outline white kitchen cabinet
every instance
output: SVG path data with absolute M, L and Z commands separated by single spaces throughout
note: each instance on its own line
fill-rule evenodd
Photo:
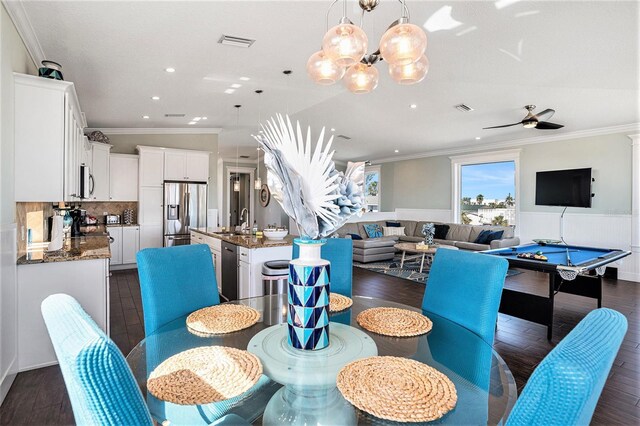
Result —
M 12 145 L 15 149 L 15 200 L 20 202 L 35 201 L 79 201 L 79 178 L 81 159 L 81 147 L 85 122 L 82 115 L 73 83 L 69 82 L 42 78 L 35 76 L 14 73 L 14 140 Z
M 139 221 L 141 225 L 163 225 L 163 187 L 140 187 L 139 210 Z
M 221 264 L 222 260 L 221 253 L 221 240 L 203 234 L 195 231 L 191 231 L 190 236 L 191 244 L 206 244 L 209 246 L 212 258 L 212 260 L 215 272 L 216 280 L 219 292 L 223 291 L 222 290 Z
M 209 153 L 203 152 L 188 152 L 186 156 L 186 164 L 187 180 L 191 181 L 208 182 L 209 178 Z
M 121 226 L 108 226 L 107 229 L 110 237 L 112 238 L 110 246 L 111 254 L 111 258 L 110 265 L 121 265 L 123 262 L 123 231 Z
M 138 156 L 125 154 L 110 154 L 109 163 L 109 190 L 110 194 L 109 201 L 138 201 L 138 181 L 139 177 L 138 162 Z
M 164 163 L 164 180 L 172 180 L 183 181 L 188 179 L 187 175 L 186 164 L 186 158 L 187 154 L 183 151 L 175 151 L 171 151 L 165 152 Z
M 109 184 L 110 154 L 111 145 L 102 143 L 92 142 L 91 144 L 92 158 L 91 169 L 90 171 L 93 178 L 93 190 L 91 196 L 91 201 L 109 201 Z
M 41 313 L 41 302 L 50 295 L 64 293 L 74 297 L 102 330 L 109 334 L 109 284 L 108 259 L 85 260 L 18 265 L 17 269 L 18 297 L 18 370 L 23 371 L 55 364 L 57 359 Z
M 152 147 L 138 146 L 137 148 L 140 154 L 139 161 L 139 182 L 140 186 L 162 186 L 165 179 L 164 176 L 164 160 L 165 150 L 161 148 Z
M 251 272 L 251 264 L 247 262 L 243 261 L 238 261 L 238 298 L 242 299 L 251 297 L 251 287 L 252 281 Z
M 140 224 L 140 250 L 147 248 L 154 248 L 163 247 L 163 225 L 144 225 Z
M 164 171 L 164 180 L 193 181 L 208 182 L 209 168 L 209 153 L 203 152 L 196 152 L 176 150 L 166 150 L 165 154 Z
M 222 259 L 220 250 L 216 250 L 210 247 L 210 252 L 211 250 L 213 260 L 216 279 L 218 290 L 221 294 L 222 290 L 221 266 Z
M 123 226 L 122 229 L 122 264 L 136 264 L 136 255 L 139 250 L 140 245 L 139 240 L 139 226 Z

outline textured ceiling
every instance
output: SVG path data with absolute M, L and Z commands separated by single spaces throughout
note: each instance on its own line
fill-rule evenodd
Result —
M 452 18 L 462 23 L 455 29 L 428 32 L 430 69 L 425 81 L 413 86 L 399 86 L 388 77 L 386 64 L 379 64 L 380 84 L 372 94 L 352 95 L 340 83 L 329 87 L 318 86 L 309 80 L 304 69 L 308 56 L 318 49 L 325 30 L 325 14 L 330 1 L 264 1 L 252 2 L 236 1 L 162 2 L 26 1 L 24 7 L 47 57 L 63 64 L 65 79 L 75 82 L 90 127 L 222 127 L 220 149 L 222 156 L 234 156 L 237 143 L 243 152 L 255 156 L 255 143 L 249 135 L 256 132 L 260 109 L 263 119 L 277 112 L 288 112 L 318 133 L 323 125 L 353 139 L 335 141 L 336 159 L 377 159 L 435 150 L 474 146 L 537 136 L 628 124 L 639 122 L 639 2 L 540 2 L 520 1 L 498 9 L 493 1 L 408 2 L 412 22 L 422 26 L 442 6 L 452 6 Z M 526 130 L 520 127 L 482 131 L 482 127 L 517 122 L 525 116 L 524 104 L 557 110 L 551 121 L 566 125 L 559 131 Z M 398 2 L 383 0 L 377 10 L 365 16 L 364 28 L 374 46 L 388 24 L 398 17 Z M 222 34 L 257 39 L 251 48 L 243 49 L 216 44 Z M 348 8 L 351 19 L 358 22 L 357 2 L 350 0 Z M 476 110 L 464 114 L 453 107 L 463 102 Z M 193 116 L 209 117 L 195 126 L 186 125 Z M 186 113 L 186 119 L 164 118 L 164 113 Z M 233 95 L 223 93 L 233 83 L 243 84 Z M 339 6 L 332 13 L 331 24 L 338 22 Z M 238 124 L 234 104 L 242 104 Z M 290 78 L 281 74 L 284 69 L 294 70 Z M 165 73 L 165 67 L 176 67 L 176 73 Z M 259 100 L 256 89 L 264 90 Z M 149 99 L 157 94 L 159 101 Z

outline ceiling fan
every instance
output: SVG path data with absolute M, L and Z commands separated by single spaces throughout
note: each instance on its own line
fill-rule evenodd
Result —
M 527 105 L 524 107 L 528 112 L 526 116 L 522 121 L 516 123 L 483 128 L 486 129 L 491 129 L 508 127 L 512 126 L 521 125 L 526 128 L 549 129 L 558 129 L 564 127 L 563 125 L 541 120 L 551 118 L 556 111 L 552 109 L 546 109 L 535 115 L 532 111 L 537 107 L 534 105 Z

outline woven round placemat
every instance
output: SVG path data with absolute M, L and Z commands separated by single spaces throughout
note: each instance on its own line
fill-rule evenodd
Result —
M 186 323 L 189 330 L 198 334 L 208 335 L 229 333 L 245 329 L 257 323 L 260 317 L 259 311 L 247 306 L 232 304 L 223 304 L 215 306 L 203 308 L 192 313 L 186 318 Z
M 357 315 L 357 323 L 363 328 L 367 330 L 378 334 L 396 337 L 410 337 L 424 334 L 430 331 L 432 327 L 432 323 L 430 319 L 419 313 L 404 309 L 385 307 L 369 308 Z
M 334 293 L 330 293 L 330 312 L 339 312 L 347 309 L 351 307 L 353 303 L 352 299 L 346 296 L 340 294 Z
M 457 393 L 454 385 L 448 377 L 434 368 L 414 360 L 389 356 L 363 358 L 348 364 L 339 371 L 337 378 L 337 386 L 344 398 L 361 410 L 379 418 L 400 422 L 425 422 L 438 419 L 455 407 L 457 400 Z
M 246 351 L 233 348 L 217 346 L 210 346 L 191 349 L 177 354 L 169 358 L 156 367 L 149 377 L 147 383 L 147 390 L 158 399 L 182 405 L 206 404 L 225 400 L 238 396 L 250 389 L 259 379 L 263 370 L 260 360 L 254 355 Z

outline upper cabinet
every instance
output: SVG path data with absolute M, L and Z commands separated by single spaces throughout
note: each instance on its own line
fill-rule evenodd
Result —
M 125 154 L 110 154 L 110 160 L 109 181 L 110 201 L 138 201 L 138 180 L 139 176 L 138 165 L 138 156 Z
M 161 148 L 139 146 L 137 148 L 140 153 L 139 168 L 139 186 L 162 186 L 164 179 L 163 175 L 164 169 L 164 160 L 165 150 Z
M 166 150 L 164 160 L 164 180 L 191 181 L 208 182 L 209 162 L 209 153 L 203 152 L 195 152 L 175 150 Z
M 92 161 L 90 171 L 92 180 L 92 184 L 90 190 L 90 201 L 109 201 L 110 187 L 110 153 L 111 145 L 97 142 L 92 142 Z
M 15 197 L 16 201 L 79 201 L 80 166 L 86 155 L 83 128 L 87 126 L 82 115 L 73 83 L 14 73 L 15 91 Z

